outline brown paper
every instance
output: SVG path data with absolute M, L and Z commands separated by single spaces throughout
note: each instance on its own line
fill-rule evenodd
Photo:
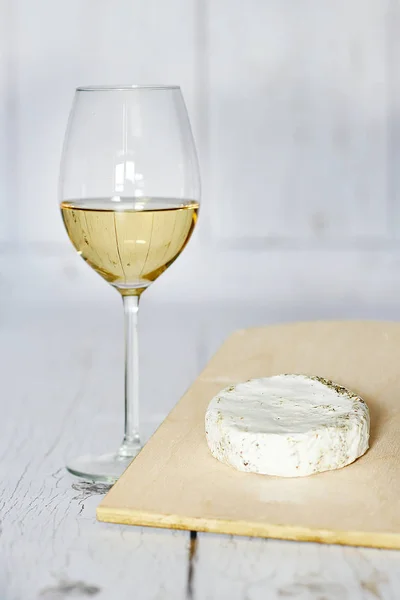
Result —
M 400 547 L 400 324 L 380 322 L 315 322 L 275 326 L 239 331 L 229 338 L 186 394 L 176 406 L 145 447 L 98 507 L 97 516 L 101 521 L 268 537 L 393 548 Z M 371 446 L 366 455 L 345 468 L 302 478 L 287 479 L 239 472 L 213 458 L 207 448 L 204 431 L 204 414 L 209 401 L 223 387 L 249 378 L 267 376 L 281 373 L 300 373 L 328 378 L 355 391 L 369 404 L 371 418 Z

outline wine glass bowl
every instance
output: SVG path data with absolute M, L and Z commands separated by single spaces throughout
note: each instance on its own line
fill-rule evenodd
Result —
M 144 198 L 138 201 L 134 198 L 102 199 L 91 199 L 87 202 L 65 201 L 61 204 L 62 217 L 71 241 L 82 258 L 99 274 L 123 295 L 139 295 L 160 275 L 170 266 L 181 252 L 189 239 L 197 220 L 198 202 L 169 198 Z
M 72 244 L 83 259 L 121 294 L 124 303 L 125 323 L 125 433 L 121 447 L 116 453 L 99 457 L 80 457 L 66 467 L 73 473 L 91 480 L 114 482 L 140 449 L 137 316 L 140 296 L 178 257 L 190 238 L 197 220 L 200 196 L 200 188 L 197 158 L 189 121 L 181 92 L 178 86 L 90 86 L 77 88 L 65 138 L 60 175 L 60 204 L 63 221 Z

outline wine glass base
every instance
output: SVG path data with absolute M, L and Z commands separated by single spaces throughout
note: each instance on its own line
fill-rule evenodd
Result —
M 116 482 L 132 461 L 134 456 L 125 457 L 115 453 L 110 453 L 98 456 L 90 455 L 81 456 L 69 462 L 66 467 L 69 472 L 76 476 L 92 482 L 99 482 L 112 484 Z

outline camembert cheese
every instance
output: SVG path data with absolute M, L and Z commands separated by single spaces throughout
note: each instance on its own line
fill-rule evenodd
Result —
M 239 470 L 285 477 L 307 476 L 322 471 L 338 469 L 351 463 L 368 450 L 370 420 L 368 406 L 359 396 L 347 389 L 323 378 L 289 374 L 251 380 L 227 387 L 211 400 L 206 413 L 205 424 L 207 442 L 213 457 Z

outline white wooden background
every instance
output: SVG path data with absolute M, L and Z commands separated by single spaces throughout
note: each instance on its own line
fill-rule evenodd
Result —
M 278 321 L 323 318 L 400 318 L 400 211 L 399 207 L 400 5 L 398 0 L 285 0 L 35 0 L 0 0 L 0 385 L 0 600 L 100 598 L 260 600 L 285 598 L 325 600 L 394 599 L 400 598 L 399 553 L 200 535 L 191 545 L 187 534 L 96 524 L 93 511 L 104 489 L 80 485 L 62 470 L 66 460 L 78 452 L 108 450 L 118 444 L 122 419 L 122 316 L 117 295 L 74 254 L 63 230 L 57 204 L 57 178 L 61 146 L 74 88 L 81 83 L 180 83 L 192 121 L 202 167 L 203 201 L 198 231 L 180 259 L 143 297 L 141 312 L 141 344 L 143 419 L 147 436 L 156 427 L 228 333 L 236 328 Z

